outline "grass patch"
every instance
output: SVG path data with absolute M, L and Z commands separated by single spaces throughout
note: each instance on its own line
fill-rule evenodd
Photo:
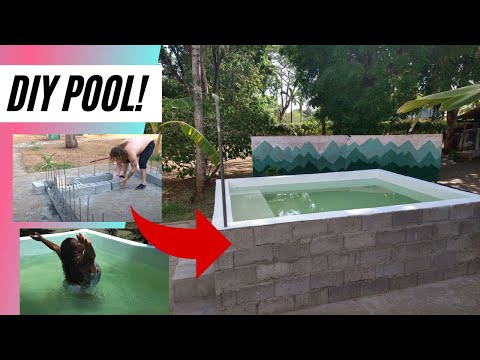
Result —
M 26 168 L 26 171 L 29 172 L 41 172 L 45 171 L 45 168 L 41 168 L 44 166 L 44 163 L 37 163 L 35 166 L 31 167 L 31 166 Z M 76 166 L 74 164 L 68 163 L 60 163 L 54 165 L 56 170 L 64 169 L 68 169 L 73 168 Z
M 191 198 L 193 194 L 195 186 L 195 179 L 186 179 L 188 180 L 165 181 L 163 184 L 164 199 L 162 207 L 162 218 L 164 223 L 171 222 L 192 220 L 196 220 L 196 208 L 206 217 L 210 219 L 213 215 L 214 205 L 214 199 L 215 185 L 213 181 L 206 186 L 204 199 L 191 204 Z
M 28 149 L 35 152 L 40 150 L 42 146 L 38 145 L 37 141 L 31 141 L 30 144 L 30 146 L 28 146 Z

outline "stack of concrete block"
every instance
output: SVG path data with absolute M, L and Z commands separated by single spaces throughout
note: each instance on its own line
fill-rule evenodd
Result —
M 45 181 L 33 181 L 32 184 L 32 186 L 36 194 L 42 194 L 46 192 L 46 189 L 47 185 Z
M 475 273 L 480 272 L 480 203 L 466 204 L 420 210 L 407 210 L 380 214 L 276 224 L 271 225 L 222 230 L 223 234 L 232 242 L 232 246 L 216 261 L 214 274 L 215 284 L 216 312 L 222 314 L 260 314 L 279 313 L 376 294 Z
M 215 314 L 215 302 L 214 281 L 213 266 L 209 267 L 198 280 L 195 276 L 195 260 L 179 259 L 172 280 L 173 314 Z
M 71 176 L 55 176 L 54 178 L 54 182 L 56 183 L 58 187 L 66 187 L 66 186 L 74 184 L 75 180 L 75 177 Z
M 162 185 L 162 177 L 161 172 L 157 174 L 147 172 L 147 179 L 146 177 L 147 183 L 149 183 L 154 184 L 161 187 Z M 139 170 L 137 170 L 136 175 L 136 177 L 141 178 L 141 171 Z
M 88 183 L 84 184 L 80 183 L 81 184 L 75 184 L 74 187 L 74 195 L 75 197 L 82 196 L 94 195 L 96 192 L 96 188 L 97 184 L 95 183 Z
M 113 179 L 113 175 L 110 173 L 99 173 L 101 174 L 91 175 L 85 175 L 78 177 L 75 179 L 77 183 L 84 184 L 94 183 L 108 181 Z
M 111 189 L 112 191 L 120 189 L 120 182 L 123 180 L 121 179 L 114 179 L 109 181 L 111 186 Z
M 95 188 L 95 194 L 99 194 L 105 192 L 112 191 L 112 185 L 110 181 L 100 181 L 95 183 L 94 182 Z

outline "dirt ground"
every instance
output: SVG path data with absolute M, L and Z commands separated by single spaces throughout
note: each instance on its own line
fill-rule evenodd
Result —
M 450 165 L 442 165 L 440 172 L 439 184 L 445 185 L 468 191 L 475 193 L 480 194 L 480 158 L 477 158 L 470 161 L 460 162 Z
M 209 219 L 213 216 L 215 184 L 214 180 L 210 181 L 206 187 L 204 200 L 193 204 L 192 201 L 193 189 L 195 189 L 195 178 L 183 179 L 176 178 L 176 172 L 172 172 L 168 173 L 163 173 L 162 183 L 163 193 L 162 195 L 164 200 L 162 211 L 162 215 L 165 222 L 172 222 L 195 219 L 196 209 Z M 240 159 L 230 160 L 225 163 L 225 173 L 227 178 L 249 177 L 253 176 L 252 171 L 252 160 L 250 157 L 246 159 Z
M 63 134 L 60 140 L 46 140 L 46 135 L 23 135 L 14 135 L 13 139 L 14 145 L 20 151 L 22 166 L 27 173 L 37 172 L 43 161 L 39 154 L 56 154 L 52 160 L 62 169 L 65 162 L 67 168 L 91 165 L 90 161 L 101 158 L 108 157 L 111 148 L 121 143 L 127 138 L 136 135 L 120 134 L 85 134 L 76 136 L 78 144 L 78 148 L 67 149 L 65 146 L 65 139 Z M 96 163 L 107 164 L 109 160 L 103 160 Z M 146 135 L 156 139 L 156 135 Z

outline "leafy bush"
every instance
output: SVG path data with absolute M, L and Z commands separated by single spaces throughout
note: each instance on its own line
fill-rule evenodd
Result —
M 432 121 L 428 119 L 423 119 L 418 121 L 413 130 L 412 134 L 441 134 L 447 126 L 446 120 L 441 119 Z M 407 134 L 412 124 L 412 120 L 401 120 L 397 121 L 390 121 L 382 122 L 382 126 L 381 126 L 383 134 L 400 135 Z
M 264 171 L 264 176 L 278 176 L 279 174 L 277 168 L 275 166 L 271 165 Z

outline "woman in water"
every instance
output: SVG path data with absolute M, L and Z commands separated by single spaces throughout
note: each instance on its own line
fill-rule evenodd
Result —
M 60 246 L 44 238 L 40 234 L 36 233 L 30 236 L 33 239 L 41 242 L 58 255 L 61 261 L 63 270 L 65 277 L 64 285 L 73 289 L 82 290 L 95 286 L 100 280 L 101 274 L 101 270 L 99 266 L 95 261 L 96 254 L 90 241 L 80 233 L 76 235 L 76 238 L 68 238 L 64 240 Z

